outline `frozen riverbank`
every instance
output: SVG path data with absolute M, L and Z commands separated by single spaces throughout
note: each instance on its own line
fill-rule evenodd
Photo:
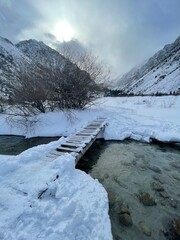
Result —
M 106 117 L 108 125 L 105 130 L 104 138 L 107 140 L 122 140 L 129 137 L 136 140 L 141 140 L 149 142 L 151 138 L 154 138 L 161 141 L 169 141 L 180 142 L 180 100 L 179 96 L 167 96 L 163 97 L 142 97 L 104 98 L 98 100 L 96 105 L 84 111 L 72 111 L 71 119 L 68 118 L 67 115 L 61 112 L 57 112 L 42 114 L 38 116 L 39 121 L 31 131 L 27 132 L 23 129 L 10 126 L 6 123 L 4 115 L 0 115 L 0 134 L 7 134 L 24 135 L 28 137 L 45 136 L 67 136 L 75 131 L 84 125 L 89 121 L 96 119 L 98 117 Z
M 107 193 L 99 182 L 82 172 L 75 169 L 74 159 L 68 153 L 64 158 L 59 158 L 52 162 L 46 157 L 47 153 L 58 146 L 61 140 L 30 149 L 15 157 L 0 156 L 0 177 L 1 181 L 0 186 L 1 190 L 0 203 L 1 214 L 0 221 L 0 227 L 4 230 L 0 234 L 0 238 L 8 240 L 37 239 L 54 240 L 58 239 L 69 240 L 112 240 L 110 220 L 108 214 L 108 202 Z M 180 125 L 179 121 L 180 117 L 180 97 L 134 97 L 132 98 L 104 98 L 99 100 L 96 106 L 84 111 L 72 111 L 73 115 L 70 121 L 67 119 L 67 115 L 61 112 L 57 112 L 42 114 L 38 116 L 39 121 L 35 127 L 28 132 L 23 129 L 8 125 L 5 119 L 5 115 L 0 115 L 0 134 L 9 134 L 24 135 L 28 137 L 43 136 L 66 136 L 74 132 L 88 122 L 98 117 L 106 117 L 108 126 L 105 128 L 104 139 L 111 139 L 122 140 L 129 137 L 136 140 L 149 141 L 152 137 L 162 141 L 180 141 Z

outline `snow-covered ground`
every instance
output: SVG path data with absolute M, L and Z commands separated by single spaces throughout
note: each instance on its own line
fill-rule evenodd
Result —
M 52 161 L 45 155 L 51 150 L 56 148 L 60 144 L 61 140 L 46 145 L 42 145 L 28 150 L 17 156 L 11 157 L 0 156 L 0 207 L 1 211 L 0 222 L 0 239 L 7 240 L 34 240 L 38 239 L 47 240 L 93 240 L 99 240 L 101 239 L 108 240 L 112 239 L 111 232 L 110 221 L 108 215 L 108 206 L 107 193 L 99 182 L 92 179 L 90 176 L 79 170 L 75 169 L 74 159 L 68 154 Z
M 60 140 L 30 149 L 17 156 L 0 156 L 0 208 L 1 212 L 0 221 L 0 239 L 9 240 L 25 240 L 29 239 L 58 240 L 112 240 L 110 221 L 108 214 L 108 199 L 105 191 L 101 184 L 82 171 L 75 169 L 75 165 L 73 157 L 67 154 L 52 161 L 46 156 L 49 152 L 57 147 L 63 139 L 62 137 Z M 63 113 L 58 112 L 42 114 L 38 115 L 39 121 L 37 126 L 28 133 L 23 130 L 8 125 L 4 115 L 0 115 L 0 134 L 16 134 L 30 136 L 66 136 L 74 132 L 88 122 L 99 117 L 106 117 L 108 126 L 107 124 L 104 135 L 105 139 L 117 139 L 122 140 L 128 137 L 139 140 L 148 141 L 152 138 L 164 141 L 175 141 L 180 142 L 180 97 L 172 97 L 143 97 L 121 98 L 103 98 L 98 101 L 96 106 L 84 111 L 73 111 L 70 119 Z
M 150 141 L 150 138 L 155 138 L 162 141 L 180 141 L 180 96 L 167 96 L 165 97 L 133 97 L 111 98 L 111 97 L 99 99 L 96 105 L 84 111 L 72 111 L 70 116 L 61 112 L 57 112 L 42 114 L 38 116 L 39 121 L 36 125 L 30 132 L 26 132 L 24 128 L 20 129 L 15 127 L 9 126 L 6 121 L 4 116 L 0 116 L 0 134 L 11 134 L 24 135 L 28 137 L 39 136 L 67 136 L 83 126 L 89 121 L 96 119 L 98 117 L 106 117 L 108 125 L 106 128 L 104 136 L 106 140 L 122 140 L 128 137 L 139 140 Z

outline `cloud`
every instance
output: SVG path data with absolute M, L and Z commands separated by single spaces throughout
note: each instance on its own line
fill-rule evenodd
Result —
M 122 73 L 128 70 L 133 66 L 138 64 L 161 48 L 167 43 L 172 43 L 179 34 L 180 24 L 179 12 L 180 4 L 180 0 L 135 0 L 90 0 L 53 0 L 49 1 L 45 0 L 26 0 L 10 1 L 6 6 L 2 4 L 2 0 L 0 0 L 1 13 L 0 16 L 0 32 L 10 38 L 10 40 L 20 40 L 28 38 L 35 38 L 39 40 L 47 39 L 46 33 L 52 34 L 54 28 L 58 21 L 67 21 L 73 29 L 75 33 L 75 37 L 81 42 L 89 47 L 104 60 L 113 66 L 115 72 Z
M 29 2 L 25 0 L 17 0 L 19 1 L 11 0 L 0 0 L 0 10 L 1 8 L 0 17 L 0 32 L 1 36 L 6 37 L 13 41 L 17 41 L 18 39 L 19 34 L 23 31 L 33 28 L 33 26 L 35 27 L 38 22 L 41 21 L 42 17 L 41 16 Z

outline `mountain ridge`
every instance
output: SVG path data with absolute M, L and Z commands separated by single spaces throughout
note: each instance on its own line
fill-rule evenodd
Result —
M 179 91 L 180 87 L 180 36 L 173 42 L 175 43 L 165 45 L 163 49 L 160 50 L 156 53 L 148 60 L 144 64 L 139 67 L 134 68 L 127 73 L 122 76 L 117 82 L 116 89 L 121 90 L 127 93 L 142 94 L 140 93 L 147 94 L 151 94 L 156 92 L 169 93 L 175 91 Z

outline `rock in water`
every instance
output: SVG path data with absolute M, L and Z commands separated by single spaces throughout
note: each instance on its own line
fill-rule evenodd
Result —
M 173 225 L 174 225 L 174 228 L 176 235 L 180 237 L 180 220 L 176 220 Z
M 164 187 L 159 183 L 157 182 L 153 182 L 152 185 L 152 189 L 159 192 L 162 191 L 164 191 Z
M 139 222 L 139 227 L 142 232 L 147 236 L 151 236 L 151 231 L 149 227 L 143 222 Z
M 130 215 L 129 207 L 125 205 L 123 206 L 122 206 L 120 210 L 120 214 L 122 214 L 126 213 Z
M 149 193 L 143 192 L 145 193 L 141 193 L 139 196 L 139 199 L 142 204 L 146 206 L 151 206 L 156 205 L 156 204 L 155 200 L 151 197 Z
M 150 168 L 148 169 L 150 169 L 155 172 L 157 173 L 161 173 L 161 169 L 156 166 L 152 165 L 148 167 Z
M 172 175 L 172 176 L 175 180 L 180 181 L 180 176 L 176 174 Z
M 178 202 L 174 199 L 170 199 L 170 203 L 169 201 L 171 207 L 176 208 L 177 208 Z
M 125 226 L 132 226 L 133 222 L 132 223 L 132 219 L 130 215 L 126 213 L 122 214 L 120 214 L 119 219 L 121 224 L 123 224 Z
M 178 161 L 174 161 L 176 162 L 172 162 L 170 163 L 171 165 L 172 166 L 176 168 L 180 168 L 180 162 Z
M 165 191 L 160 191 L 162 192 L 159 192 L 161 197 L 165 198 L 169 198 L 169 194 Z

